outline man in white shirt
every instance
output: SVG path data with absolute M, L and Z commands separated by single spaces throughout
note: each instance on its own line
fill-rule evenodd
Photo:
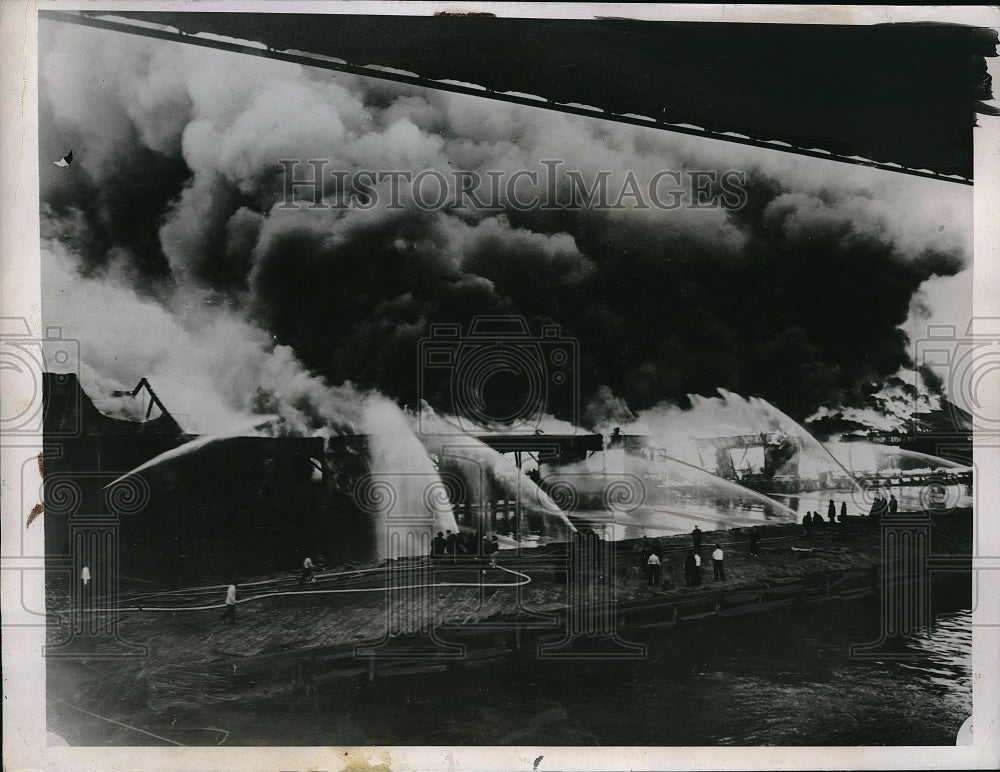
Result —
M 236 620 L 236 582 L 234 581 L 228 586 L 226 596 L 224 613 L 222 619 L 224 621 L 228 620 L 231 624 L 235 624 Z
M 647 561 L 648 577 L 648 583 L 653 586 L 659 586 L 660 580 L 660 576 L 661 562 L 659 556 L 654 552 L 650 554 L 650 555 Z
M 712 555 L 714 578 L 715 581 L 725 581 L 724 558 L 724 552 L 719 544 L 715 544 L 714 550 Z

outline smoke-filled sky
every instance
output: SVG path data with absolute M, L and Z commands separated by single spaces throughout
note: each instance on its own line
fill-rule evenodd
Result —
M 249 412 L 283 412 L 311 430 L 353 424 L 358 415 L 350 395 L 374 389 L 411 407 L 423 396 L 442 412 L 456 412 L 440 379 L 421 380 L 419 345 L 433 323 L 469 323 L 476 314 L 522 314 L 535 329 L 551 321 L 578 342 L 579 396 L 563 390 L 545 408 L 560 418 L 571 418 L 577 405 L 584 426 L 603 424 L 624 404 L 633 412 L 721 389 L 766 399 L 799 421 L 821 408 L 862 403 L 872 381 L 882 382 L 910 364 L 911 337 L 930 321 L 965 327 L 971 305 L 972 189 L 962 186 L 485 100 L 262 59 L 42 20 L 40 24 L 40 157 L 44 321 L 81 340 L 84 385 L 130 386 L 145 375 L 183 426 L 201 431 L 217 431 Z M 282 209 L 283 159 L 328 159 L 328 170 L 517 172 L 556 158 L 588 180 L 607 170 L 615 192 L 630 172 L 643 181 L 660 170 L 734 170 L 746 175 L 746 206 L 639 210 L 630 199 L 618 210 L 497 207 L 487 211 L 423 210 L 403 196 L 403 207 Z M 51 163 L 71 148 L 75 163 L 66 170 Z

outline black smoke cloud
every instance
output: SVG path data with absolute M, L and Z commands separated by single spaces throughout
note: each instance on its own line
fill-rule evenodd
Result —
M 764 397 L 798 420 L 822 405 L 850 403 L 862 386 L 911 364 L 902 325 L 924 280 L 954 274 L 966 265 L 970 223 L 947 186 L 746 149 L 434 92 L 140 39 L 42 23 L 41 117 L 43 234 L 62 243 L 84 276 L 113 276 L 183 320 L 201 318 L 219 306 L 252 324 L 331 384 L 352 383 L 412 405 L 422 395 L 438 408 L 451 410 L 447 388 L 433 381 L 420 391 L 419 344 L 435 321 L 468 325 L 481 314 L 522 314 L 534 328 L 553 321 L 579 341 L 580 407 L 621 399 L 633 410 L 722 389 Z M 740 211 L 662 211 L 534 210 L 454 211 L 279 208 L 284 190 L 281 158 L 328 158 L 337 169 L 539 170 L 539 158 L 558 158 L 587 177 L 599 170 L 650 172 L 662 169 L 739 169 L 747 175 L 747 203 Z M 79 160 L 69 174 L 55 175 L 45 161 L 72 144 Z M 566 397 L 547 406 L 558 417 L 572 416 L 574 405 Z

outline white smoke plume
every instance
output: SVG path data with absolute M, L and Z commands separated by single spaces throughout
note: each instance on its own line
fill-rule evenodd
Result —
M 47 314 L 47 324 L 65 329 L 63 337 L 80 340 L 81 361 L 79 372 L 83 388 L 101 410 L 110 415 L 137 418 L 136 406 L 128 401 L 110 397 L 111 391 L 131 389 L 140 377 L 147 377 L 174 418 L 187 432 L 215 434 L 246 423 L 249 415 L 276 410 L 286 430 L 299 435 L 329 434 L 340 431 L 360 431 L 362 395 L 349 385 L 333 387 L 305 370 L 288 347 L 275 344 L 263 331 L 222 308 L 190 314 L 176 313 L 107 277 L 100 279 L 83 278 L 74 271 L 73 260 L 58 242 L 50 242 L 42 251 L 48 265 L 46 290 L 60 299 L 56 313 Z M 55 371 L 75 369 L 77 363 L 70 361 Z

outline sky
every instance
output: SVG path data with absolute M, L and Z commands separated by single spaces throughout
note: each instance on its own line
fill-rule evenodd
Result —
M 553 323 L 573 345 L 567 372 L 578 389 L 550 389 L 544 412 L 592 429 L 626 408 L 634 413 L 718 390 L 764 398 L 800 422 L 820 410 L 869 407 L 873 386 L 910 368 L 915 341 L 929 323 L 966 327 L 971 309 L 972 188 L 964 186 L 415 87 L 274 61 L 43 20 L 40 24 L 40 156 L 43 321 L 80 340 L 83 384 L 92 395 L 148 378 L 173 414 L 189 431 L 223 431 L 253 413 L 280 413 L 300 432 L 329 432 L 358 425 L 361 396 L 375 391 L 411 408 L 424 399 L 442 412 L 457 412 L 447 373 L 429 371 L 420 355 L 433 323 L 469 324 L 477 314 L 524 316 L 533 334 Z M 403 189 L 400 208 L 390 208 L 385 184 L 378 206 L 337 208 L 332 185 L 327 207 L 283 207 L 283 159 L 328 160 L 327 171 L 473 172 L 508 179 L 519 170 L 543 171 L 542 160 L 560 161 L 559 193 L 566 193 L 570 171 L 588 180 L 605 171 L 615 192 L 631 173 L 642 185 L 658 172 L 734 172 L 745 182 L 740 207 L 635 208 L 633 197 L 620 209 L 519 207 L 507 199 L 489 210 L 421 209 Z M 71 148 L 75 162 L 66 170 L 52 164 Z M 523 179 L 517 194 L 528 199 L 532 187 Z

